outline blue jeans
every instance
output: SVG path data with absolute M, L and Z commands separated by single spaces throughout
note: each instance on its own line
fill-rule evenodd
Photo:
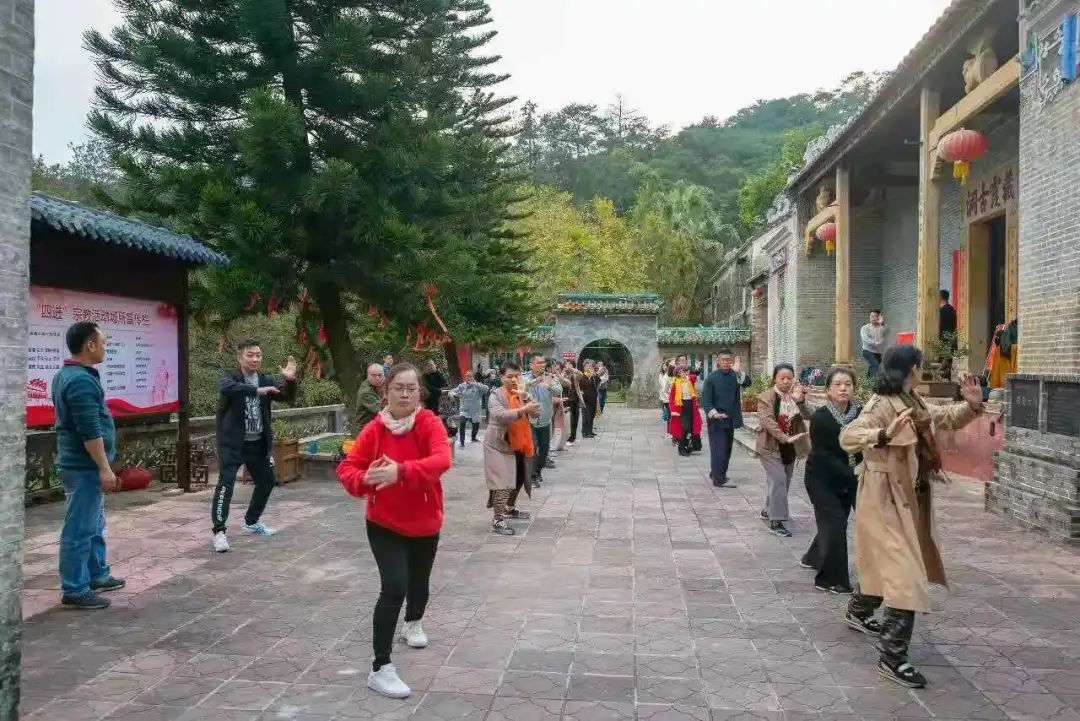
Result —
M 110 569 L 106 561 L 104 497 L 98 472 L 92 471 L 61 471 L 60 477 L 65 493 L 65 515 L 59 543 L 59 572 L 63 596 L 77 596 L 90 591 L 90 582 L 102 582 L 110 577 Z
M 882 354 L 872 352 L 864 349 L 862 353 L 864 359 L 867 363 L 868 369 L 867 374 L 870 379 L 874 379 L 878 373 L 878 369 L 882 359 Z
M 667 424 L 670 419 L 670 414 L 669 407 L 667 402 L 661 402 L 662 410 L 661 416 L 663 423 Z
M 606 405 L 607 392 L 607 388 L 602 388 L 598 390 L 599 408 L 601 414 L 602 414 Z

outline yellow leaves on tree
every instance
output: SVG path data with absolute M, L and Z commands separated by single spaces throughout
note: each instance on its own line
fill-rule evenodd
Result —
M 509 230 L 523 237 L 523 242 L 530 250 L 531 274 L 539 292 L 553 303 L 558 293 L 570 291 L 625 292 L 648 290 L 649 283 L 645 256 L 639 245 L 633 228 L 617 214 L 613 202 L 599 197 L 583 210 L 575 206 L 571 194 L 553 188 L 531 186 L 523 189 L 524 200 L 514 209 L 519 217 L 509 222 Z

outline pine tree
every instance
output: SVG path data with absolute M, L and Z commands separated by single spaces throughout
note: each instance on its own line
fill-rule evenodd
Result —
M 502 231 L 514 188 L 505 161 L 512 129 L 504 110 L 510 101 L 492 91 L 504 78 L 490 69 L 497 58 L 481 54 L 493 34 L 486 0 L 116 0 L 124 21 L 107 37 L 93 30 L 85 36 L 101 75 L 90 127 L 117 151 L 116 162 L 123 172 L 125 210 L 151 215 L 202 238 L 230 256 L 237 270 L 209 281 L 210 292 L 227 292 L 229 307 L 295 303 L 321 323 L 337 381 L 351 402 L 362 371 L 349 323 L 371 306 L 404 326 L 433 322 L 421 288 L 438 288 L 435 304 L 457 340 L 504 335 L 530 320 L 518 240 Z

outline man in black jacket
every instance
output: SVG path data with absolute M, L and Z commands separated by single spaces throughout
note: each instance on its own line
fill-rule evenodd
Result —
M 749 386 L 751 382 L 749 375 L 742 372 L 739 359 L 733 354 L 730 348 L 724 347 L 719 350 L 719 367 L 708 376 L 701 395 L 701 407 L 706 415 L 709 441 L 711 466 L 710 477 L 715 487 L 735 488 L 735 484 L 728 482 L 727 474 L 733 445 L 735 429 L 743 427 L 741 404 L 741 389 Z
M 255 535 L 273 535 L 274 531 L 259 520 L 276 481 L 273 466 L 273 434 L 271 424 L 271 404 L 274 399 L 290 402 L 295 398 L 297 365 L 294 357 L 289 357 L 285 366 L 280 369 L 281 380 L 262 373 L 262 351 L 258 340 L 245 340 L 237 346 L 238 370 L 227 371 L 218 381 L 219 403 L 216 419 L 216 435 L 220 473 L 211 508 L 215 552 L 225 552 L 230 550 L 225 530 L 236 477 L 241 465 L 246 467 L 255 485 L 245 517 L 245 531 Z

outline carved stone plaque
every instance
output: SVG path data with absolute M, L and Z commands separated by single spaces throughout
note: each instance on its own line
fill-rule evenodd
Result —
M 1040 389 L 1038 380 L 1012 380 L 1010 391 L 1010 422 L 1012 426 L 1034 430 L 1038 430 L 1039 410 L 1039 399 Z
M 1047 432 L 1074 437 L 1080 437 L 1080 383 L 1047 382 Z

